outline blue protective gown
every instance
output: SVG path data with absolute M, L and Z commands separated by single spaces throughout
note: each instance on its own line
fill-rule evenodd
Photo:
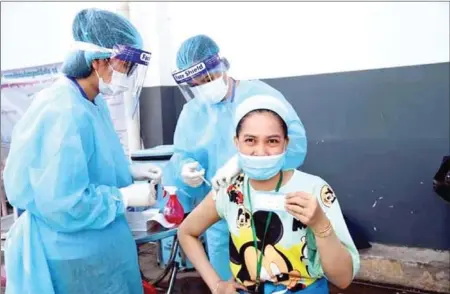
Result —
M 235 90 L 235 94 L 232 99 L 214 105 L 206 104 L 198 99 L 194 99 L 185 104 L 177 122 L 174 138 L 174 154 L 165 169 L 163 181 L 165 185 L 176 185 L 179 190 L 178 196 L 186 212 L 190 211 L 207 195 L 211 188 L 204 183 L 199 187 L 193 188 L 185 184 L 181 177 L 181 170 L 183 165 L 189 162 L 198 161 L 206 171 L 205 178 L 210 181 L 218 169 L 226 163 L 237 152 L 233 140 L 235 133 L 233 117 L 236 106 L 245 99 L 255 95 L 270 95 L 286 101 L 284 96 L 280 92 L 259 80 L 240 81 Z M 226 222 L 222 220 L 207 230 L 206 234 L 208 255 L 215 270 L 224 281 L 232 277 L 229 265 L 229 236 Z M 300 166 L 305 159 L 307 146 L 305 131 L 302 123 L 292 106 L 288 102 L 286 105 L 289 111 L 288 118 L 290 142 L 287 149 L 286 158 L 284 169 L 294 169 Z
M 13 206 L 26 211 L 14 224 L 9 233 L 5 246 L 5 254 L 7 281 L 6 294 L 51 293 L 78 294 L 143 294 L 139 268 L 136 246 L 124 215 L 125 209 L 119 189 L 133 183 L 127 160 L 113 126 L 107 106 L 100 94 L 95 99 L 95 104 L 85 98 L 79 88 L 69 79 L 63 77 L 51 86 L 38 93 L 31 105 L 14 129 L 11 147 L 4 173 L 4 180 L 7 197 Z

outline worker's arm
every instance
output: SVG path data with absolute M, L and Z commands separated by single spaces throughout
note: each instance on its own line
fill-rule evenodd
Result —
M 19 128 L 14 134 L 14 138 L 4 172 L 5 189 L 10 203 L 19 209 L 25 210 L 43 221 L 55 231 L 66 232 L 74 232 L 82 230 L 102 229 L 114 221 L 116 217 L 125 213 L 125 208 L 119 188 L 114 186 L 100 185 L 92 182 L 89 167 L 90 162 L 94 157 L 94 132 L 87 115 L 83 112 L 61 111 L 57 113 L 47 112 L 41 115 L 31 130 L 25 130 L 26 126 L 19 124 Z M 127 183 L 131 184 L 132 180 L 130 173 Z
M 205 183 L 197 187 L 192 187 L 188 185 L 183 181 L 182 172 L 183 166 L 190 163 L 197 162 L 200 164 L 198 170 L 205 169 L 205 175 L 208 168 L 208 154 L 206 148 L 200 148 L 199 141 L 201 140 L 203 132 L 198 130 L 196 127 L 196 117 L 198 110 L 196 107 L 192 107 L 192 105 L 185 104 L 177 121 L 173 141 L 174 152 L 164 170 L 164 179 L 165 185 L 175 186 L 182 192 L 178 195 L 181 199 L 182 203 L 194 203 L 198 200 L 203 199 L 210 189 Z

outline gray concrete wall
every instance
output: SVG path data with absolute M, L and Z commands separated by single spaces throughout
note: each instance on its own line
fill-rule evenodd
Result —
M 140 112 L 141 134 L 145 148 L 149 148 L 155 146 L 163 144 L 172 144 L 176 123 L 185 101 L 177 87 L 151 87 L 142 89 L 140 101 Z
M 449 63 L 436 64 L 285 78 L 265 80 L 271 85 L 281 91 L 296 109 L 306 128 L 309 142 L 307 159 L 301 170 L 319 175 L 328 181 L 334 188 L 346 215 L 360 225 L 371 241 L 381 243 L 425 248 L 450 249 L 450 207 L 432 192 L 432 179 L 444 155 L 450 153 L 449 100 Z M 176 122 L 184 101 L 176 87 L 144 88 L 141 98 L 141 126 L 146 148 L 161 144 L 171 144 Z

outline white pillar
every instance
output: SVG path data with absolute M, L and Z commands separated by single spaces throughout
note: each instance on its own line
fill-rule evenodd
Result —
M 174 51 L 173 43 L 172 28 L 172 24 L 170 20 L 170 5 L 174 5 L 169 2 L 157 2 L 157 14 L 156 18 L 158 34 L 158 43 L 159 48 L 158 52 L 159 56 L 158 57 L 159 61 L 158 68 L 160 76 L 160 85 L 166 85 L 172 81 L 172 73 L 175 68 L 171 65 L 175 64 L 176 51 Z
M 126 123 L 129 155 L 133 153 L 133 151 L 140 150 L 142 147 L 140 133 L 140 123 L 139 108 L 138 106 L 135 112 L 135 101 L 129 90 L 123 94 L 124 101 L 125 117 Z M 128 19 L 130 18 L 130 8 L 129 4 L 126 0 L 125 2 L 119 2 L 117 7 L 116 12 L 120 14 Z M 135 113 L 134 118 L 132 115 L 133 111 Z

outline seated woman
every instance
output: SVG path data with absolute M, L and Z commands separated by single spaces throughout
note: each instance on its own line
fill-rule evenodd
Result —
M 289 140 L 289 126 L 285 120 L 287 113 L 286 107 L 275 98 L 268 96 L 254 96 L 241 103 L 236 109 L 235 118 L 236 136 L 234 140 L 239 153 L 239 161 L 243 172 L 232 180 L 232 184 L 226 189 L 211 192 L 191 213 L 179 228 L 179 240 L 183 249 L 208 286 L 214 294 L 237 293 L 329 293 L 327 280 L 340 288 L 348 287 L 359 268 L 359 255 L 347 228 L 337 199 L 331 187 L 322 178 L 295 170 L 282 170 Z M 221 218 L 228 222 L 230 241 L 230 265 L 235 281 L 221 281 L 209 262 L 198 237 Z

